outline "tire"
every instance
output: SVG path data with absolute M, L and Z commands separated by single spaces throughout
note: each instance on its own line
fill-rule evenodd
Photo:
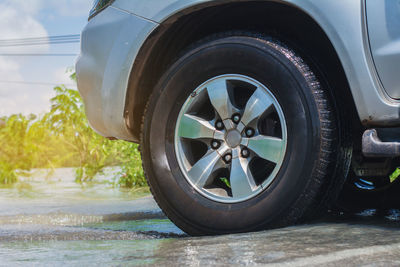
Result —
M 312 70 L 295 52 L 275 39 L 247 33 L 227 33 L 208 38 L 188 50 L 164 74 L 155 88 L 145 111 L 141 141 L 143 165 L 148 183 L 156 201 L 167 216 L 181 229 L 191 235 L 221 234 L 254 231 L 291 225 L 315 216 L 326 210 L 336 198 L 342 187 L 348 159 L 345 153 L 339 153 L 341 146 L 339 124 L 329 92 L 323 88 Z M 186 129 L 186 117 L 191 118 L 194 109 L 196 120 L 200 117 L 215 127 L 212 139 L 206 134 L 199 139 L 192 137 L 197 133 L 206 133 L 206 129 L 190 132 L 189 139 Z M 243 126 L 247 113 L 257 115 L 254 109 L 248 108 L 256 92 L 262 92 L 261 103 L 271 100 L 274 104 L 254 121 Z M 218 94 L 227 91 L 230 102 L 229 110 L 237 111 L 241 120 L 235 127 L 233 115 L 229 120 L 220 105 L 215 105 Z M 209 154 L 221 156 L 211 168 L 204 168 L 202 173 L 198 172 L 200 162 Z M 267 142 L 260 143 L 260 139 L 271 140 L 270 136 L 278 142 L 277 149 Z M 222 91 L 212 83 L 221 79 L 227 90 Z M 218 120 L 223 120 L 223 138 L 218 133 Z M 219 141 L 219 148 L 212 152 L 213 139 Z M 244 149 L 252 156 L 251 160 L 244 159 Z M 247 136 L 248 125 L 252 125 L 254 132 Z M 226 153 L 231 154 L 231 161 L 226 161 Z M 237 143 L 237 132 L 241 135 L 240 144 Z M 236 163 L 247 161 L 245 167 Z M 267 149 L 262 149 L 261 144 L 268 144 Z M 220 153 L 221 147 L 229 149 Z M 237 182 L 247 178 L 246 183 Z M 215 112 L 208 111 L 210 106 Z M 204 173 L 211 173 L 208 177 Z

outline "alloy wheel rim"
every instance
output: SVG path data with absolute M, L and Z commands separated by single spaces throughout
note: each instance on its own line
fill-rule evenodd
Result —
M 182 107 L 178 117 L 175 132 L 175 153 L 180 169 L 188 183 L 198 192 L 210 200 L 225 203 L 237 203 L 253 198 L 265 190 L 275 179 L 282 165 L 286 153 L 287 143 L 287 130 L 286 121 L 281 107 L 271 91 L 264 85 L 248 76 L 236 74 L 228 74 L 215 77 L 207 81 L 194 90 Z

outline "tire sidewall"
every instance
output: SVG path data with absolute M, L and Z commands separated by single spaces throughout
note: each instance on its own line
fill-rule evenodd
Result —
M 260 229 L 267 225 L 279 225 L 278 221 L 291 219 L 284 216 L 295 207 L 296 202 L 306 190 L 310 182 L 310 178 L 318 158 L 320 147 L 320 125 L 317 108 L 308 84 L 303 74 L 289 58 L 281 53 L 267 42 L 244 37 L 232 37 L 208 43 L 186 54 L 167 71 L 156 88 L 146 113 L 143 137 L 143 150 L 144 164 L 150 185 L 163 209 L 169 210 L 173 217 L 179 218 L 175 223 L 184 228 L 188 225 L 203 232 L 236 232 Z M 212 78 L 223 74 L 238 74 L 248 76 L 263 84 L 272 92 L 282 108 L 286 120 L 288 137 L 287 151 L 281 168 L 272 184 L 258 195 L 251 199 L 238 203 L 226 204 L 213 201 L 198 193 L 186 180 L 179 167 L 175 154 L 174 137 L 177 118 L 182 106 L 190 95 L 199 85 Z

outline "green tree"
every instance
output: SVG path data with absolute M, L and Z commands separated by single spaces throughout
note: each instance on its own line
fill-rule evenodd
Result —
M 32 168 L 76 167 L 76 181 L 81 183 L 90 181 L 107 166 L 121 166 L 121 171 L 116 179 L 116 184 L 125 187 L 141 187 L 146 186 L 137 144 L 121 141 L 111 141 L 94 132 L 89 126 L 85 115 L 83 102 L 77 90 L 68 89 L 64 86 L 54 87 L 55 95 L 51 100 L 51 110 L 47 113 L 40 117 L 33 115 L 26 117 L 22 115 L 13 115 L 2 119 L 3 123 L 0 124 L 0 183 L 9 184 L 16 182 L 17 178 L 16 170 L 28 170 Z M 75 73 L 70 78 L 75 79 Z

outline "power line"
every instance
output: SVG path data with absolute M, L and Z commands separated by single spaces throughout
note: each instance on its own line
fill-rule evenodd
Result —
M 7 84 L 17 84 L 32 85 L 36 85 L 53 86 L 57 86 L 61 85 L 68 86 L 75 86 L 76 88 L 76 84 L 65 84 L 44 82 L 40 82 L 22 81 L 0 81 L 0 83 Z
M 53 41 L 34 42 L 18 43 L 10 44 L 1 44 L 0 42 L 0 47 L 10 47 L 25 46 L 29 46 L 44 45 L 48 45 L 65 44 L 80 43 L 80 40 L 70 40 L 66 41 L 57 41 L 51 42 Z
M 80 41 L 80 35 L 76 34 L 72 35 L 62 35 L 58 36 L 38 37 L 32 38 L 10 39 L 6 39 L 0 40 L 0 47 L 5 47 L 26 46 L 40 45 L 55 44 L 60 44 L 79 43 Z
M 66 39 L 75 39 L 80 38 L 80 35 L 78 34 L 73 34 L 69 35 L 61 35 L 55 36 L 37 37 L 28 38 L 12 39 L 0 39 L 0 42 L 15 42 L 26 41 L 43 40 L 43 39 L 47 40 Z
M 80 55 L 78 54 L 65 53 L 55 54 L 41 53 L 23 54 L 9 53 L 1 54 L 0 52 L 0 56 L 9 56 L 14 57 L 12 56 L 21 57 L 26 56 L 31 57 L 40 56 L 49 57 L 53 56 L 60 57 L 74 57 Z
M 80 38 L 79 37 L 73 38 L 56 38 L 58 39 L 49 38 L 43 37 L 45 38 L 40 38 L 32 40 L 23 39 L 19 40 L 0 40 L 0 43 L 3 44 L 13 44 L 26 43 L 30 43 L 47 42 L 56 42 L 69 41 L 73 41 L 80 40 Z

